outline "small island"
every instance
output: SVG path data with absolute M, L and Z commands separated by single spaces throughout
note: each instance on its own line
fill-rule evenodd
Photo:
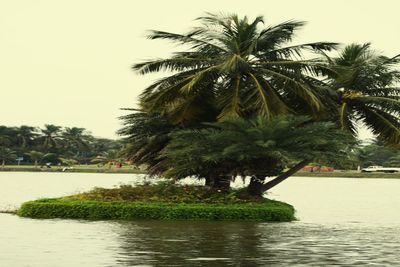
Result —
M 41 199 L 24 203 L 16 213 L 22 217 L 39 218 L 55 218 L 100 220 L 121 219 L 126 220 L 139 219 L 162 220 L 227 220 L 281 222 L 294 221 L 295 210 L 291 205 L 281 202 L 264 198 L 253 198 L 246 194 L 246 190 L 231 190 L 227 192 L 222 192 L 207 187 L 191 185 L 178 185 L 168 182 L 161 182 L 154 185 L 144 185 L 132 186 L 126 185 L 111 189 L 97 188 L 87 192 L 60 198 L 46 199 Z

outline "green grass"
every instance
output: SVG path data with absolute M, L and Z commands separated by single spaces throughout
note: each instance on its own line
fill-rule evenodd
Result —
M 131 166 L 126 165 L 121 168 L 117 168 L 113 167 L 109 168 L 106 166 L 100 168 L 95 165 L 74 165 L 72 169 L 67 170 L 64 172 L 83 173 L 136 173 L 134 174 L 141 173 L 145 173 L 143 170 L 135 169 Z M 45 167 L 41 168 L 33 165 L 19 165 L 21 166 L 13 165 L 8 165 L 0 167 L 0 171 L 24 172 L 63 172 L 63 166 L 53 166 L 50 168 Z
M 349 170 L 344 171 L 326 172 L 298 172 L 293 176 L 320 177 L 331 177 L 354 178 L 383 178 L 400 179 L 400 173 L 362 173 L 355 171 Z M 106 167 L 102 167 L 100 168 L 93 164 L 91 165 L 75 165 L 72 170 L 68 170 L 65 172 L 84 173 L 124 173 L 145 174 L 147 171 L 135 169 L 131 166 L 125 165 L 119 169 L 115 168 L 114 166 L 110 168 Z M 51 168 L 42 168 L 36 167 L 32 165 L 6 165 L 4 168 L 0 167 L 0 171 L 5 171 L 38 172 L 62 172 L 63 167 L 54 166 Z
M 61 199 L 41 199 L 24 203 L 17 212 L 18 216 L 34 218 L 47 218 L 81 219 L 100 220 L 118 219 L 127 220 L 141 219 L 164 220 L 228 220 L 265 221 L 284 222 L 294 220 L 294 208 L 288 204 L 278 201 L 270 200 L 260 203 L 225 204 L 179 203 L 160 203 L 154 202 L 150 203 L 140 202 L 120 202 L 84 201 Z
M 42 199 L 24 203 L 16 213 L 22 217 L 41 218 L 95 219 L 127 219 L 188 220 L 239 220 L 262 221 L 294 221 L 294 209 L 291 205 L 278 201 L 261 198 L 252 198 L 245 194 L 243 190 L 232 190 L 225 193 L 202 186 L 188 185 L 178 185 L 166 182 L 161 182 L 154 185 L 146 185 L 132 186 L 126 185 L 111 189 L 97 188 L 87 192 L 61 198 L 51 199 Z

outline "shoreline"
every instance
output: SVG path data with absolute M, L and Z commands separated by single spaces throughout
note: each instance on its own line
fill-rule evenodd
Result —
M 7 166 L 3 168 L 0 167 L 0 172 L 47 172 L 70 173 L 97 173 L 120 174 L 146 174 L 146 171 L 137 169 L 127 168 L 118 169 L 112 168 L 110 169 L 81 166 L 71 169 L 63 171 L 63 168 L 59 167 L 45 168 L 37 168 L 29 166 L 11 167 Z M 297 177 L 304 177 L 337 178 L 354 178 L 369 179 L 373 178 L 384 179 L 400 179 L 400 173 L 365 173 L 353 171 L 346 171 L 324 172 L 303 172 L 299 171 L 292 176 Z

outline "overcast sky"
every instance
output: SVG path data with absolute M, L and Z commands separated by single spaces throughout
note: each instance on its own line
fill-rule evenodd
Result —
M 88 128 L 95 136 L 115 138 L 115 131 L 121 126 L 117 118 L 125 113 L 118 108 L 125 107 L 134 107 L 137 102 L 137 95 L 158 76 L 138 76 L 130 70 L 131 65 L 142 60 L 166 56 L 176 48 L 164 41 L 150 41 L 145 38 L 147 29 L 156 29 L 182 33 L 194 24 L 193 19 L 207 12 L 233 12 L 253 18 L 258 15 L 264 15 L 267 24 L 273 24 L 292 19 L 308 21 L 308 25 L 299 33 L 296 42 L 331 41 L 343 43 L 360 42 L 372 42 L 374 48 L 389 56 L 400 53 L 400 20 L 399 15 L 400 1 L 392 0 L 371 1 L 351 0 L 337 0 L 333 1 L 307 0 L 254 1 L 218 0 L 189 1 L 173 0 L 164 1 L 104 0 L 1 0 L 0 5 L 0 125 L 14 126 L 25 125 L 42 126 L 47 123 Z

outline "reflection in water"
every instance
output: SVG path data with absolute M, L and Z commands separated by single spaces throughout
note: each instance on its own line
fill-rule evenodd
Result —
M 118 253 L 118 261 L 121 265 L 130 266 L 140 265 L 159 266 L 263 266 L 278 265 L 282 266 L 293 265 L 333 265 L 376 264 L 380 266 L 394 264 L 400 262 L 400 257 L 397 253 L 400 249 L 400 228 L 370 227 L 363 227 L 356 224 L 344 227 L 340 225 L 325 226 L 313 224 L 295 223 L 245 223 L 195 222 L 147 222 L 122 223 L 118 237 L 121 244 L 121 249 Z
M 400 214 L 398 210 L 400 206 L 400 180 L 299 178 L 297 177 L 284 182 L 270 193 L 270 197 L 289 202 L 297 208 L 299 221 L 292 223 L 220 222 L 164 221 L 136 221 L 132 222 L 116 221 L 52 220 L 36 220 L 21 218 L 8 214 L 0 214 L 0 266 L 12 267 L 17 266 L 59 267 L 83 266 L 87 267 L 136 266 L 295 266 L 351 266 L 355 265 L 398 266 L 400 261 Z M 111 186 L 121 183 L 132 183 L 144 178 L 139 176 L 129 175 L 94 174 L 70 174 L 0 173 L 0 207 L 19 206 L 21 202 L 39 197 L 45 197 L 69 194 L 96 186 Z
M 262 237 L 257 223 L 209 222 L 150 222 L 125 223 L 121 224 L 120 240 L 122 249 L 120 253 L 121 257 L 119 261 L 128 266 L 138 263 L 138 259 L 142 259 L 144 264 L 147 261 L 156 263 L 160 266 L 174 266 L 178 265 L 203 266 L 207 262 L 212 262 L 211 265 L 215 266 L 219 263 L 225 263 L 229 262 L 245 266 L 255 266 L 257 255 L 265 254 L 264 256 L 268 257 L 268 250 L 264 251 L 260 251 L 263 247 L 260 238 Z

